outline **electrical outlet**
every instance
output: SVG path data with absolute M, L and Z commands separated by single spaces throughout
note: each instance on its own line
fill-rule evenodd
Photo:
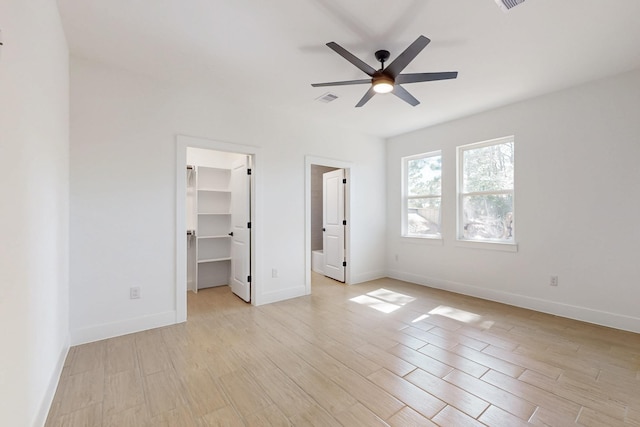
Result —
M 278 270 L 274 268 L 272 270 L 272 278 L 278 278 Z
M 550 283 L 549 281 L 550 286 L 558 286 L 558 276 L 551 276 L 550 279 Z
M 140 287 L 131 287 L 130 290 L 130 299 L 139 299 L 140 297 Z

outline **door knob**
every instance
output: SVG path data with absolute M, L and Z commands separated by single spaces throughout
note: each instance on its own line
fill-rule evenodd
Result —
M 234 234 L 235 233 L 231 232 L 227 234 L 230 236 L 233 236 Z

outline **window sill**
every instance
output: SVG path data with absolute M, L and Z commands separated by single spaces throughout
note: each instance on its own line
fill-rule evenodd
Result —
M 428 245 L 443 246 L 443 239 L 440 237 L 429 237 L 407 236 L 401 236 L 400 239 L 402 242 L 407 243 L 419 245 Z
M 456 240 L 455 246 L 469 248 L 490 250 L 508 252 L 518 252 L 518 243 L 480 241 L 460 240 Z

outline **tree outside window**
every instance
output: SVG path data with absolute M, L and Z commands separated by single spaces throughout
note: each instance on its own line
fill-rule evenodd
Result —
M 403 211 L 404 218 L 403 225 L 403 235 L 409 237 L 441 238 L 441 187 L 442 155 L 437 152 L 403 158 L 405 181 Z
M 507 137 L 485 142 L 458 147 L 458 207 L 459 211 L 458 220 L 458 238 L 462 240 L 481 241 L 514 242 L 514 137 Z

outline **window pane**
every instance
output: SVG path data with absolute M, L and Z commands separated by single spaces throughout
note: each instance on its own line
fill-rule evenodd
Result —
M 507 142 L 478 148 L 463 150 L 463 179 L 462 192 L 464 193 L 503 190 L 512 190 L 514 186 L 514 146 L 513 142 Z
M 500 195 L 466 196 L 462 197 L 463 209 L 463 226 L 462 233 L 464 239 L 477 240 L 491 239 L 492 240 L 513 240 L 513 194 L 504 195 Z
M 436 236 L 440 235 L 440 211 L 441 199 L 439 198 L 431 198 L 409 199 L 407 213 L 407 232 L 409 235 L 428 236 Z
M 407 180 L 408 186 L 407 190 L 409 196 L 419 196 L 434 195 L 439 196 L 441 193 L 441 155 L 433 156 L 416 159 L 407 160 Z

